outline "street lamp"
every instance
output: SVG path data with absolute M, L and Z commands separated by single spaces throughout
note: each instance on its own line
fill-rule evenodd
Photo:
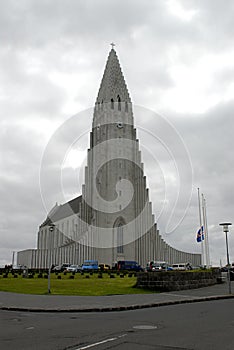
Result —
M 233 225 L 231 224 L 233 223 L 228 223 L 224 222 L 226 223 L 221 223 L 218 225 L 223 226 L 223 232 L 225 233 L 226 241 L 226 245 L 227 259 L 228 275 L 229 294 L 233 293 L 231 291 L 231 286 L 230 269 L 230 262 L 229 258 L 228 241 L 227 234 L 229 231 L 229 226 Z
M 51 292 L 51 287 L 50 289 L 51 283 L 51 250 L 50 252 L 51 248 L 51 237 L 49 237 L 49 242 L 48 240 L 49 246 L 48 245 L 49 257 L 49 262 L 48 277 L 48 294 L 52 293 Z M 49 228 L 49 231 L 52 233 L 54 231 L 55 225 L 53 224 L 51 224 Z

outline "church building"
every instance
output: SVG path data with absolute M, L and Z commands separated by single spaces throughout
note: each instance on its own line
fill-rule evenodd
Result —
M 166 261 L 170 264 L 182 262 L 188 262 L 196 266 L 201 265 L 201 255 L 180 251 L 167 244 L 160 234 L 153 214 L 142 161 L 134 121 L 132 103 L 116 52 L 113 47 L 109 54 L 94 109 L 92 128 L 90 135 L 90 146 L 88 150 L 87 165 L 85 169 L 85 179 L 81 195 L 61 205 L 55 205 L 39 228 L 37 243 L 37 249 L 28 249 L 17 253 L 17 263 L 32 268 L 47 268 L 53 264 L 58 265 L 64 263 L 81 264 L 88 259 L 111 265 L 120 260 L 133 260 L 144 266 L 151 260 Z

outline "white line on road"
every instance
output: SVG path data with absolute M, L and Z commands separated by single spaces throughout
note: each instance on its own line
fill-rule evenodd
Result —
M 116 340 L 125 336 L 127 335 L 125 334 L 119 336 L 112 338 L 111 338 L 98 342 L 82 347 L 75 349 L 76 350 L 83 350 L 88 349 L 92 347 L 104 344 L 108 342 L 110 342 Z

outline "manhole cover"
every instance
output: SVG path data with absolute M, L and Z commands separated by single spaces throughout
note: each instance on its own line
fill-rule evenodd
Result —
M 148 330 L 154 329 L 156 329 L 159 327 L 152 325 L 137 325 L 132 327 L 135 329 Z

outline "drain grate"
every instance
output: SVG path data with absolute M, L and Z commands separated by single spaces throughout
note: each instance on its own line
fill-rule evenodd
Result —
M 132 327 L 135 329 L 146 330 L 148 330 L 157 329 L 158 327 L 154 325 L 137 325 Z

